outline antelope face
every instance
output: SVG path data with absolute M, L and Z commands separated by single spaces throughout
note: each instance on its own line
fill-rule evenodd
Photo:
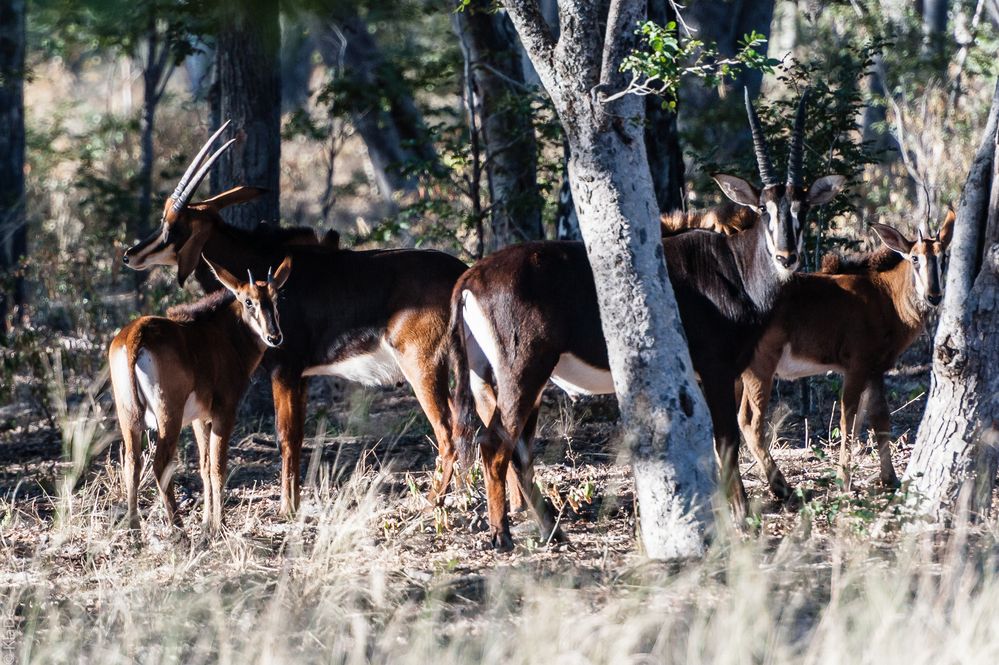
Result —
M 819 178 L 809 187 L 804 186 L 802 177 L 804 148 L 805 112 L 808 94 L 807 88 L 803 93 L 798 106 L 791 138 L 786 181 L 782 184 L 771 163 L 767 142 L 758 117 L 746 91 L 745 99 L 759 171 L 764 187 L 759 191 L 746 181 L 733 176 L 717 175 L 713 177 L 729 198 L 738 204 L 753 208 L 758 214 L 767 248 L 777 274 L 783 280 L 787 280 L 802 264 L 805 221 L 810 207 L 829 203 L 844 186 L 846 178 L 838 175 L 830 175 Z
M 243 282 L 221 267 L 205 259 L 219 281 L 227 289 L 234 294 L 240 306 L 241 321 L 268 347 L 275 348 L 283 343 L 283 335 L 280 327 L 277 303 L 279 292 L 287 280 L 291 269 L 291 257 L 286 257 L 276 271 L 269 271 L 266 281 L 255 280 L 248 270 L 249 281 Z
M 924 310 L 939 306 L 943 296 L 942 265 L 943 256 L 951 240 L 955 215 L 954 211 L 949 211 L 941 227 L 937 236 L 924 236 L 922 230 L 917 231 L 917 241 L 910 241 L 894 228 L 883 224 L 871 225 L 886 246 L 898 253 L 911 264 L 912 287 L 918 304 Z
M 145 270 L 158 265 L 177 265 L 179 249 L 190 239 L 192 230 L 191 221 L 185 213 L 172 210 L 172 198 L 166 202 L 159 228 L 144 239 L 138 242 L 126 250 L 123 256 L 123 263 L 134 270 Z

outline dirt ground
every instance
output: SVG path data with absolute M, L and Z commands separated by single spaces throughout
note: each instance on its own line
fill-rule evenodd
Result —
M 616 450 L 617 409 L 613 398 L 592 398 L 573 403 L 553 387 L 545 395 L 537 448 L 537 479 L 557 508 L 569 543 L 545 546 L 526 514 L 514 515 L 515 552 L 499 555 L 486 546 L 485 502 L 480 477 L 473 489 L 451 495 L 445 510 L 429 510 L 423 498 L 429 489 L 436 453 L 425 421 L 409 388 L 365 389 L 315 380 L 311 393 L 303 469 L 306 485 L 302 500 L 306 523 L 316 509 L 317 486 L 332 484 L 334 488 L 359 473 L 386 473 L 380 490 L 388 499 L 369 532 L 391 568 L 417 582 L 443 570 L 460 576 L 498 565 L 523 565 L 540 570 L 606 572 L 640 564 L 630 469 Z M 831 375 L 809 380 L 810 413 L 803 417 L 801 383 L 778 383 L 771 414 L 777 433 L 772 448 L 790 483 L 809 491 L 810 527 L 821 533 L 835 517 L 855 517 L 859 529 L 866 527 L 865 516 L 889 500 L 872 488 L 877 472 L 877 456 L 869 449 L 856 455 L 855 483 L 850 494 L 842 494 L 832 480 L 838 452 L 829 442 L 836 438 L 838 378 Z M 6 517 L 3 537 L 9 566 L 30 556 L 46 543 L 55 515 L 53 496 L 68 467 L 60 433 L 23 403 L 0 409 L 0 494 L 19 518 Z M 280 460 L 266 388 L 257 387 L 242 405 L 240 426 L 230 448 L 226 527 L 249 537 L 271 555 L 280 555 L 287 521 L 278 516 Z M 930 382 L 926 339 L 919 340 L 888 379 L 890 405 L 893 410 L 894 465 L 902 472 Z M 745 450 L 741 468 L 751 499 L 760 509 L 757 529 L 774 542 L 801 524 L 801 515 L 773 500 Z M 201 486 L 192 434 L 185 432 L 175 479 L 188 533 L 198 533 Z M 108 519 L 119 519 L 123 497 L 117 475 L 118 439 L 93 456 L 80 482 L 100 483 L 114 512 Z M 145 524 L 143 537 L 156 542 L 169 534 L 147 462 L 140 502 Z M 113 410 L 103 397 L 103 425 L 114 433 Z M 67 553 L 66 565 L 84 565 L 85 547 L 76 561 Z

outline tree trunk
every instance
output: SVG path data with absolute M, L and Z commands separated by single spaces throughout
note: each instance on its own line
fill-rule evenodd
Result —
M 689 79 L 681 84 L 679 96 L 683 103 L 679 119 L 681 131 L 687 128 L 687 118 L 696 118 L 701 137 L 696 149 L 719 148 L 716 160 L 726 160 L 750 150 L 749 135 L 742 130 L 745 119 L 739 104 L 723 103 L 722 99 L 737 95 L 741 97 L 743 88 L 748 88 L 750 97 L 755 98 L 761 89 L 762 72 L 756 69 L 744 70 L 718 87 L 708 87 L 696 79 Z M 721 57 L 729 57 L 738 52 L 738 44 L 744 35 L 755 30 L 766 38 L 770 36 L 775 0 L 691 0 L 683 11 L 683 19 L 692 29 L 694 37 L 708 44 L 716 43 Z
M 697 386 L 659 240 L 658 212 L 642 132 L 645 101 L 631 95 L 605 105 L 600 98 L 626 85 L 618 69 L 622 58 L 635 46 L 632 26 L 644 17 L 645 3 L 640 0 L 612 0 L 604 32 L 596 3 L 561 3 L 561 33 L 556 43 L 533 0 L 508 0 L 504 2 L 538 74 L 550 94 L 571 146 L 570 179 L 583 236 L 594 277 L 615 388 L 620 404 L 624 444 L 631 454 L 639 506 L 642 537 L 648 555 L 655 558 L 680 558 L 700 555 L 713 520 L 710 503 L 715 489 L 710 419 L 702 396 Z
M 484 146 L 486 173 L 489 189 L 491 232 L 490 251 L 513 243 L 542 238 L 542 202 L 538 189 L 536 172 L 538 152 L 533 123 L 533 115 L 527 95 L 519 41 L 508 16 L 502 12 L 491 11 L 491 3 L 486 0 L 473 0 L 468 6 L 452 14 L 452 19 L 473 84 L 475 102 L 473 106 L 479 117 L 479 128 Z
M 261 0 L 250 2 L 226 2 L 217 39 L 216 54 L 218 114 L 221 122 L 230 119 L 238 142 L 219 159 L 212 171 L 212 190 L 218 192 L 239 185 L 247 185 L 265 188 L 267 192 L 257 200 L 225 209 L 222 214 L 229 223 L 245 229 L 255 228 L 260 221 L 277 222 L 280 217 L 280 108 L 281 98 L 279 53 L 280 39 L 278 3 Z
M 995 361 L 999 336 L 999 132 L 999 87 L 997 83 L 985 134 L 963 190 L 957 218 L 939 326 L 936 332 L 930 395 L 904 479 L 909 482 L 912 506 L 935 522 L 948 522 L 956 515 L 969 510 L 972 516 L 987 513 L 995 477 L 999 439 L 999 366 Z
M 644 138 L 659 212 L 669 212 L 683 209 L 684 205 L 685 186 L 684 182 L 685 168 L 679 137 L 679 132 L 676 111 L 663 107 L 663 100 L 657 96 L 647 96 L 646 101 L 646 118 Z M 667 0 L 648 0 L 649 18 L 662 26 L 677 19 L 676 12 Z
M 922 27 L 924 42 L 924 52 L 929 55 L 938 57 L 942 55 L 946 41 L 949 0 L 924 0 L 923 4 Z
M 438 168 L 438 158 L 419 110 L 402 81 L 397 78 L 387 79 L 391 69 L 387 64 L 377 43 L 369 31 L 366 23 L 357 14 L 350 14 L 336 26 L 320 21 L 316 29 L 319 35 L 317 46 L 326 66 L 336 73 L 350 89 L 348 100 L 351 123 L 364 142 L 375 174 L 377 189 L 386 202 L 394 202 L 399 194 L 411 193 L 417 190 L 418 182 L 416 177 L 406 172 L 410 168 L 423 166 L 432 170 Z
M 19 264 L 26 251 L 27 236 L 24 199 L 25 193 L 24 171 L 25 143 L 23 88 L 25 56 L 25 0 L 0 0 L 0 332 L 5 332 L 22 317 L 25 301 L 23 277 L 19 271 Z
M 306 22 L 297 16 L 287 14 L 282 18 L 281 35 L 281 49 L 280 53 L 281 69 L 282 109 L 286 112 L 296 111 L 305 107 L 310 99 L 310 80 L 313 72 L 312 55 L 315 50 L 315 42 Z

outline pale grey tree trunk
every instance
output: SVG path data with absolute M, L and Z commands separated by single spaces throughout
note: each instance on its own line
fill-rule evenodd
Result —
M 478 128 L 485 151 L 485 170 L 489 192 L 491 240 L 487 245 L 491 251 L 513 243 L 543 238 L 542 203 L 537 182 L 537 162 L 538 152 L 533 123 L 533 111 L 525 101 L 528 91 L 521 59 L 522 50 L 513 27 L 506 13 L 492 11 L 491 3 L 484 0 L 473 0 L 470 4 L 452 14 L 452 20 L 473 85 L 474 97 L 473 111 L 479 116 Z
M 966 182 L 957 215 L 940 321 L 935 338 L 931 387 L 926 409 L 903 480 L 909 482 L 912 506 L 934 522 L 948 522 L 956 515 L 969 510 L 972 516 L 988 511 L 995 476 L 999 441 L 999 365 L 995 360 L 999 347 L 999 132 L 999 88 L 997 84 L 984 137 Z
M 644 100 L 630 95 L 606 105 L 602 98 L 626 85 L 619 71 L 620 60 L 634 45 L 633 27 L 646 13 L 642 0 L 612 0 L 604 30 L 595 3 L 565 0 L 559 4 L 561 36 L 556 40 L 545 23 L 535 0 L 505 0 L 504 3 L 540 78 L 551 97 L 571 147 L 570 179 L 582 233 L 595 280 L 612 374 L 621 410 L 624 445 L 630 450 L 639 504 L 642 539 L 648 555 L 654 558 L 680 558 L 700 555 L 713 521 L 711 502 L 715 489 L 711 429 L 706 405 L 696 383 L 659 239 L 658 212 L 642 132 Z

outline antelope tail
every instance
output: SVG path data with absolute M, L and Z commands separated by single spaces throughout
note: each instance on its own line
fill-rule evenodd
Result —
M 478 418 L 470 383 L 470 373 L 466 345 L 463 314 L 463 296 L 460 288 L 456 288 L 452 295 L 451 307 L 449 352 L 451 369 L 454 375 L 454 389 L 453 398 L 454 418 L 452 424 L 453 439 L 462 473 L 466 472 L 471 468 L 475 454 L 475 432 Z

